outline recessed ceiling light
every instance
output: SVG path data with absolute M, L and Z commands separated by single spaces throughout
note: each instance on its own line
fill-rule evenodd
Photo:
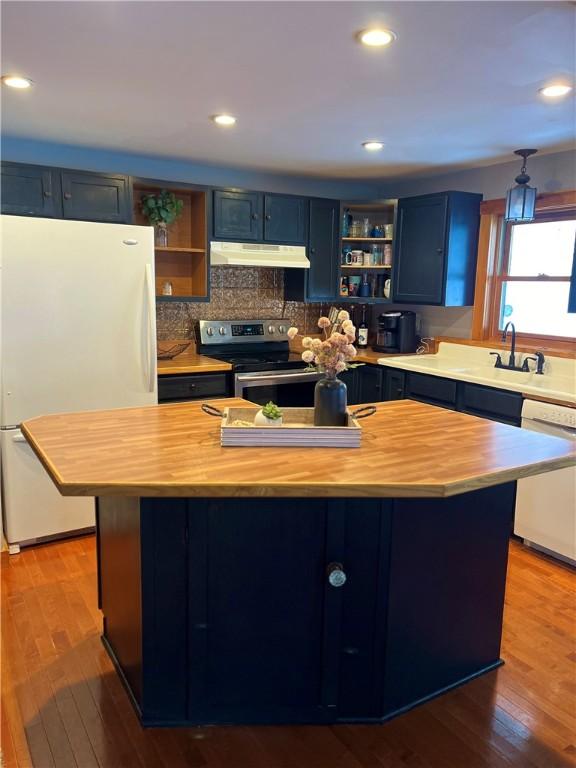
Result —
M 381 150 L 384 146 L 383 142 L 378 141 L 374 140 L 370 140 L 362 143 L 362 145 L 366 150 L 371 151 L 376 151 Z
M 358 38 L 362 44 L 372 47 L 382 47 L 388 45 L 396 39 L 396 34 L 389 29 L 381 28 L 372 28 L 361 31 L 358 35 Z
M 236 123 L 236 119 L 234 116 L 227 114 L 219 114 L 213 116 L 212 119 L 216 124 L 224 126 L 231 126 Z
M 33 81 L 28 78 L 16 75 L 4 75 L 1 79 L 4 84 L 10 87 L 18 89 L 26 89 L 31 87 Z
M 558 98 L 562 97 L 566 95 L 572 90 L 572 86 L 561 83 L 556 84 L 551 84 L 540 89 L 540 93 L 544 96 L 548 98 Z

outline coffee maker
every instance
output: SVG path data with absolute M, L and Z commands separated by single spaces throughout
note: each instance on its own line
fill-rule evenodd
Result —
M 417 347 L 416 330 L 416 314 L 411 311 L 389 311 L 378 316 L 378 326 L 376 344 L 373 348 L 378 351 L 390 353 L 414 353 Z

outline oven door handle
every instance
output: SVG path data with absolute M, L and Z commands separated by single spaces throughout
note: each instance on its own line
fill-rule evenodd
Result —
M 268 384 L 271 385 L 286 383 L 295 383 L 301 381 L 319 380 L 323 375 L 315 370 L 308 372 L 304 372 L 280 374 L 262 375 L 257 376 L 241 374 L 237 374 L 235 378 L 235 394 L 238 395 L 246 385 Z

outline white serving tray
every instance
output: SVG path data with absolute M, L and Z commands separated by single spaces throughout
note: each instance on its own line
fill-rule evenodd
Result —
M 328 447 L 355 448 L 360 446 L 362 431 L 358 419 L 368 416 L 375 412 L 375 407 L 371 406 L 352 412 L 347 410 L 348 421 L 345 427 L 314 426 L 314 408 L 282 408 L 283 422 L 281 426 L 244 426 L 233 423 L 239 420 L 252 423 L 259 407 L 230 407 L 221 411 L 213 406 L 204 404 L 202 408 L 208 414 L 221 417 L 221 445 L 227 447 Z

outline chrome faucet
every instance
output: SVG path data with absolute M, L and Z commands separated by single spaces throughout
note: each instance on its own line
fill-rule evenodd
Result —
M 513 322 L 508 321 L 505 326 L 502 333 L 502 342 L 506 342 L 509 326 L 511 329 L 511 350 L 508 364 L 508 368 L 512 369 L 516 369 L 515 351 L 516 339 L 516 331 Z

